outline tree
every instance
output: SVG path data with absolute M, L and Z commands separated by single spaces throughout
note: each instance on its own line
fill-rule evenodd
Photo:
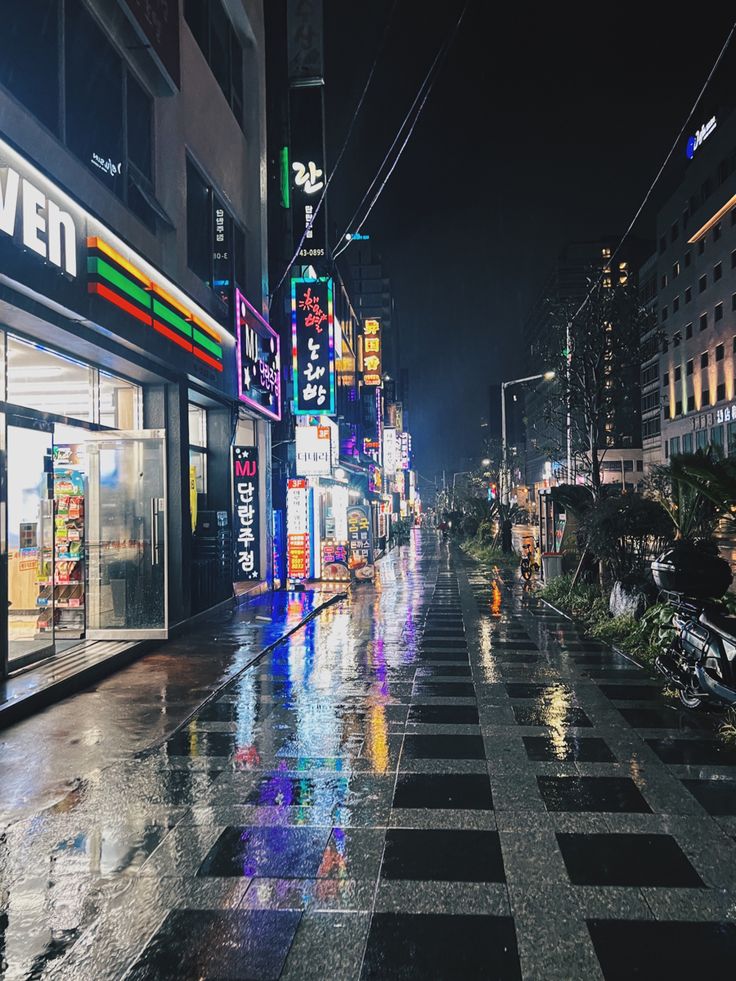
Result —
M 655 468 L 647 481 L 647 494 L 661 504 L 675 527 L 675 539 L 694 542 L 711 540 L 723 511 L 703 490 L 703 468 L 712 475 L 714 465 L 717 475 L 720 471 L 720 461 L 711 448 L 673 457 L 669 464 Z M 721 479 L 721 491 L 718 495 L 719 500 L 723 498 L 723 488 Z M 689 473 L 694 468 L 694 475 Z
M 558 459 L 564 458 L 567 439 L 567 419 L 569 411 L 571 448 L 576 460 L 581 462 L 595 503 L 601 498 L 601 464 L 607 447 L 615 444 L 617 432 L 635 432 L 639 415 L 640 335 L 649 326 L 650 316 L 641 306 L 635 288 L 626 284 L 611 284 L 611 277 L 599 277 L 592 272 L 588 284 L 589 295 L 586 303 L 549 299 L 547 305 L 549 328 L 537 353 L 546 368 L 555 370 L 556 380 L 547 398 L 546 413 L 554 446 L 548 447 Z

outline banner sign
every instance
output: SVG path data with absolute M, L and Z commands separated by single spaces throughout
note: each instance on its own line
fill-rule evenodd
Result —
M 275 421 L 281 420 L 280 379 L 280 345 L 278 335 L 260 315 L 237 288 L 235 292 L 238 383 L 238 398 L 257 412 Z
M 295 427 L 296 451 L 296 471 L 299 476 L 330 476 L 332 461 L 331 440 L 330 427 L 318 425 L 319 426 L 299 426 Z
M 303 82 L 307 80 L 321 80 L 323 73 L 323 0 L 287 0 L 287 33 L 288 75 L 290 82 Z
M 333 280 L 328 278 L 313 280 L 295 278 L 291 280 L 292 300 L 292 352 L 294 391 L 294 414 L 331 415 L 335 414 L 335 378 Z
M 259 560 L 260 530 L 258 451 L 256 447 L 248 446 L 234 446 L 233 452 L 234 520 L 235 544 L 235 560 L 234 581 L 239 582 L 256 580 L 260 579 L 260 564 Z
M 290 194 L 293 235 L 293 250 L 302 262 L 325 258 L 327 253 L 326 201 L 317 211 L 317 206 L 326 186 L 323 132 L 323 87 L 319 85 L 293 87 L 290 91 L 290 133 L 291 139 Z
M 370 512 L 368 507 L 361 505 L 348 506 L 347 513 L 349 554 L 349 567 L 357 579 L 367 579 L 373 577 L 373 548 Z
M 350 576 L 348 565 L 348 546 L 347 542 L 329 539 L 322 542 L 322 578 L 330 580 L 338 580 L 342 581 L 349 580 Z
M 379 319 L 365 319 L 363 329 L 363 384 L 370 387 L 382 385 L 382 342 L 381 325 Z
M 392 479 L 399 465 L 399 451 L 396 429 L 386 427 L 383 433 L 383 459 L 384 469 L 388 477 Z
M 287 484 L 287 576 L 291 579 L 305 579 L 309 577 L 309 542 L 308 485 L 306 479 L 288 479 Z

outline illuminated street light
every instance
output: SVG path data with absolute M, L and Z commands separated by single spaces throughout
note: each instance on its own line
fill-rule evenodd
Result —
M 501 501 L 505 504 L 509 504 L 509 496 L 510 484 L 508 470 L 506 424 L 506 403 L 505 399 L 506 389 L 512 386 L 538 381 L 553 381 L 557 373 L 553 370 L 548 371 L 534 375 L 501 383 L 501 412 L 502 434 L 502 453 L 500 473 L 501 495 Z
M 492 461 L 488 458 L 484 458 L 481 462 L 482 466 L 486 467 L 490 465 Z

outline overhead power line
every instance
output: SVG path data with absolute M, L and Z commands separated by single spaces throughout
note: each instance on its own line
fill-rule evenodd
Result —
M 634 215 L 626 230 L 613 251 L 608 263 L 611 267 L 624 243 L 633 229 L 680 141 L 730 44 L 736 31 L 736 21 L 731 27 L 727 37 L 694 102 L 678 133 Z M 597 279 L 591 286 L 586 295 L 569 322 L 571 326 L 587 305 L 591 297 L 602 281 L 604 275 L 602 270 Z
M 270 294 L 269 301 L 269 309 L 277 292 L 280 288 L 298 257 L 305 240 L 325 200 L 328 189 L 339 167 L 349 142 L 357 119 L 363 105 L 375 73 L 378 62 L 384 49 L 394 14 L 398 5 L 398 0 L 394 0 L 374 59 L 365 84 L 353 114 L 340 150 L 318 202 L 314 209 L 311 219 L 306 226 L 295 252 L 285 269 L 277 285 Z
M 352 239 L 346 239 L 346 235 L 351 231 L 356 234 L 360 232 L 395 169 L 404 150 L 410 139 L 439 72 L 439 67 L 446 57 L 463 21 L 469 4 L 467 0 L 459 17 L 451 33 L 441 44 L 419 88 L 415 97 L 375 175 L 339 240 L 341 243 L 333 255 L 333 259 L 337 259 L 352 243 Z M 387 173 L 377 190 L 359 224 L 353 229 L 353 224 L 389 160 L 407 125 L 409 128 Z

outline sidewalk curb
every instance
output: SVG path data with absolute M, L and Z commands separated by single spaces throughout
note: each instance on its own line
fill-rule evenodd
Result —
M 214 701 L 231 685 L 287 639 L 304 627 L 329 607 L 348 598 L 348 593 L 336 593 L 313 609 L 310 613 L 282 635 L 256 654 L 254 658 L 223 682 L 215 689 L 186 717 L 172 730 L 152 745 L 136 752 L 132 755 L 132 759 L 142 759 L 156 752 L 167 742 L 192 722 L 205 706 Z
M 596 641 L 604 644 L 616 653 L 642 670 L 648 675 L 653 676 L 653 673 L 646 666 L 642 664 L 629 654 L 614 645 L 604 641 Z M 557 614 L 563 617 L 575 625 L 580 623 L 568 614 L 554 606 L 552 603 L 541 597 L 536 597 L 543 603 Z

